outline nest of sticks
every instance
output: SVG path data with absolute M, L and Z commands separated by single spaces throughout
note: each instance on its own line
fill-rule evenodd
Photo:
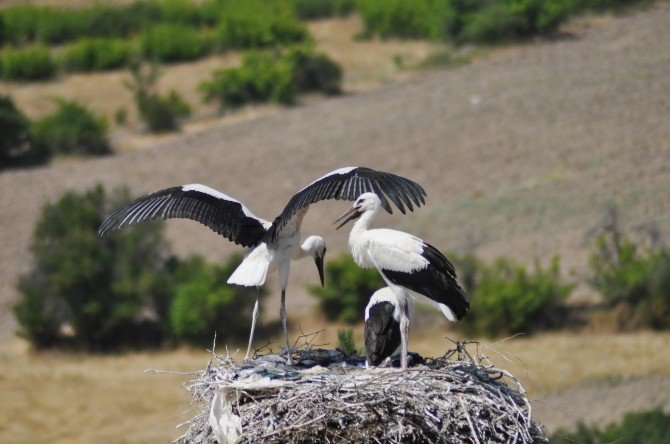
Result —
M 237 362 L 228 354 L 221 356 L 214 353 L 206 370 L 199 372 L 197 378 L 185 384 L 198 408 L 195 417 L 183 424 L 190 427 L 176 442 L 220 443 L 259 442 L 371 442 L 527 443 L 548 442 L 540 426 L 532 420 L 530 402 L 517 378 L 505 370 L 494 367 L 485 356 L 470 354 L 463 343 L 455 343 L 456 347 L 437 359 L 423 359 L 414 354 L 414 366 L 405 372 L 393 367 L 365 369 L 363 357 L 335 350 L 316 349 L 308 345 L 304 350 L 294 350 L 294 365 L 287 365 L 285 354 L 257 353 L 253 360 Z

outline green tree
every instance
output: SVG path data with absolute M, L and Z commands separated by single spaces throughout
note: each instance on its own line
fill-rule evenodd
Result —
M 164 273 L 168 249 L 159 224 L 142 224 L 132 229 L 103 238 L 97 237 L 97 230 L 106 215 L 121 204 L 129 201 L 127 192 L 118 191 L 111 197 L 99 185 L 81 194 L 69 191 L 55 203 L 47 203 L 36 226 L 31 250 L 33 257 L 33 269 L 19 279 L 19 289 L 22 297 L 14 308 L 20 327 L 18 334 L 28 339 L 39 348 L 64 345 L 91 350 L 108 350 L 149 343 L 157 345 L 163 338 L 156 308 L 164 304 L 169 287 L 157 277 Z M 70 327 L 72 334 L 63 335 L 64 327 Z
M 30 130 L 30 122 L 26 117 L 16 106 L 10 96 L 0 96 L 0 169 L 14 166 L 18 166 L 45 161 L 49 156 L 48 152 L 41 151 L 35 148 L 32 142 Z
M 364 309 L 373 293 L 386 285 L 377 270 L 359 268 L 348 255 L 343 255 L 338 259 L 332 260 L 326 265 L 325 276 L 326 287 L 314 286 L 309 287 L 309 292 L 318 299 L 319 308 L 329 320 L 337 320 L 352 323 L 362 321 L 364 317 Z

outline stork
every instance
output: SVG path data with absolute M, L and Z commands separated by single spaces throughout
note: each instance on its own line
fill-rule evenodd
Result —
M 400 324 L 402 304 L 407 304 L 407 311 L 411 321 L 412 313 L 412 300 L 405 298 L 400 300 L 390 287 L 385 287 L 373 293 L 365 310 L 365 320 L 364 333 L 366 360 L 366 367 L 379 365 L 387 358 L 394 354 L 401 344 Z
M 292 363 L 288 334 L 285 301 L 291 261 L 311 256 L 316 264 L 321 282 L 323 286 L 323 261 L 326 251 L 325 241 L 320 236 L 309 236 L 301 246 L 301 223 L 310 205 L 319 201 L 332 199 L 343 200 L 354 200 L 362 192 L 373 191 L 381 195 L 381 206 L 391 214 L 393 210 L 386 197 L 392 201 L 404 215 L 406 206 L 410 211 L 424 203 L 425 192 L 422 187 L 410 180 L 393 174 L 362 167 L 348 167 L 335 170 L 317 179 L 296 193 L 290 200 L 279 216 L 271 223 L 256 216 L 238 200 L 204 185 L 192 184 L 169 188 L 150 194 L 128 203 L 119 208 L 104 221 L 97 234 L 102 235 L 145 221 L 160 219 L 185 218 L 199 222 L 235 243 L 250 249 L 242 262 L 229 278 L 227 283 L 248 286 L 260 286 L 264 284 L 268 273 L 277 270 L 281 289 L 280 315 L 288 354 L 288 363 Z M 260 304 L 257 296 L 252 316 L 252 323 L 247 351 L 245 359 L 249 358 Z
M 359 196 L 352 207 L 338 218 L 334 223 L 342 221 L 337 227 L 337 230 L 352 220 L 356 220 L 351 230 L 348 241 L 354 261 L 363 268 L 376 268 L 398 299 L 400 311 L 401 365 L 403 369 L 407 369 L 407 346 L 409 323 L 409 313 L 408 304 L 403 302 L 410 298 L 425 297 L 435 302 L 446 317 L 451 321 L 460 320 L 469 309 L 469 303 L 466 295 L 458 283 L 453 265 L 439 250 L 417 237 L 401 231 L 386 229 L 370 229 L 370 224 L 381 208 L 381 201 L 378 195 L 372 192 L 366 192 Z

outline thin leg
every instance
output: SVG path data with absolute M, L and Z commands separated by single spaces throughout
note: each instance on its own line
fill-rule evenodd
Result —
M 250 357 L 250 351 L 252 346 L 255 329 L 259 311 L 259 293 L 257 293 L 255 304 L 252 315 L 252 322 L 247 351 L 246 353 L 245 360 L 248 360 Z
M 286 311 L 285 304 L 285 289 L 282 289 L 281 296 L 281 300 L 280 313 L 283 329 L 283 331 L 287 348 L 288 362 L 289 365 L 293 365 L 292 356 L 292 352 L 289 340 L 288 332 Z
M 403 306 L 401 310 L 400 328 L 401 338 L 401 369 L 405 371 L 408 367 L 408 340 L 409 320 L 407 312 L 407 307 Z

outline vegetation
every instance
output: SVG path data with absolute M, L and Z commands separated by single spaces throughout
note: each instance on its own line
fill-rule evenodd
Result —
M 353 329 L 351 327 L 347 328 L 338 329 L 337 333 L 338 343 L 337 348 L 346 354 L 349 354 L 357 351 L 353 333 Z
M 285 52 L 275 50 L 253 51 L 243 57 L 242 66 L 215 71 L 212 80 L 203 82 L 200 86 L 207 101 L 217 99 L 220 103 L 222 109 L 232 108 L 248 103 L 269 101 L 285 104 L 293 103 L 298 92 L 319 91 L 331 94 L 339 91 L 342 72 L 340 67 L 322 54 L 316 54 L 304 49 L 293 49 Z
M 33 123 L 34 146 L 41 152 L 48 152 L 52 154 L 101 155 L 110 153 L 111 151 L 107 134 L 108 130 L 107 120 L 103 117 L 98 117 L 88 110 L 74 101 L 68 101 L 57 98 L 58 109 L 53 113 Z
M 327 319 L 351 323 L 359 322 L 369 299 L 375 291 L 385 286 L 384 282 L 377 270 L 359 268 L 348 255 L 344 254 L 337 259 L 332 260 L 326 265 L 325 274 L 325 280 L 327 284 L 325 287 L 315 286 L 309 287 L 309 292 L 318 299 L 319 308 Z
M 49 157 L 49 153 L 38 149 L 32 144 L 32 136 L 30 130 L 30 122 L 26 117 L 16 106 L 10 96 L 0 96 L 0 170 L 4 168 L 20 166 L 37 163 L 44 161 Z
M 291 0 L 292 6 L 296 14 L 300 19 L 307 20 L 337 16 L 344 16 L 353 12 L 356 6 L 356 0 Z
M 653 243 L 646 247 L 641 247 L 622 233 L 619 226 L 616 208 L 610 208 L 603 225 L 603 232 L 598 236 L 589 260 L 591 271 L 589 282 L 592 287 L 601 294 L 608 308 L 614 307 L 615 318 L 619 328 L 625 329 L 647 327 L 658 329 L 670 328 L 670 252 Z
M 132 58 L 134 49 L 131 43 L 121 39 L 93 38 L 84 38 L 65 47 L 62 59 L 62 66 L 69 71 L 99 71 L 117 69 L 127 65 Z
M 5 47 L 0 54 L 0 67 L 3 79 L 12 80 L 43 80 L 52 78 L 56 71 L 56 64 L 48 48 L 43 46 L 36 45 L 19 48 Z
M 191 107 L 173 90 L 169 91 L 164 97 L 155 91 L 155 87 L 159 74 L 156 64 L 145 65 L 135 62 L 130 67 L 132 81 L 126 82 L 126 86 L 133 92 L 136 104 L 141 118 L 147 125 L 150 132 L 157 133 L 171 131 L 179 129 L 178 118 L 191 115 Z
M 189 277 L 176 287 L 175 294 L 169 313 L 170 326 L 177 340 L 204 347 L 211 344 L 215 334 L 227 341 L 237 342 L 248 338 L 252 310 L 257 296 L 264 296 L 265 291 L 251 287 L 234 286 L 226 284 L 228 278 L 241 261 L 241 257 L 235 255 L 223 267 L 216 265 L 208 265 L 200 257 L 191 258 L 182 265 L 182 273 Z
M 160 24 L 149 28 L 142 33 L 141 42 L 141 52 L 148 60 L 164 62 L 188 61 L 200 58 L 209 52 L 212 45 L 211 40 L 207 34 L 200 32 L 195 28 L 188 27 L 178 24 Z
M 532 332 L 560 326 L 564 309 L 563 303 L 574 287 L 561 282 L 559 259 L 555 257 L 548 268 L 544 269 L 536 262 L 534 272 L 529 273 L 524 266 L 505 258 L 498 259 L 490 266 L 478 263 L 468 280 L 473 287 L 469 289 L 471 308 L 460 324 L 471 333 L 493 336 Z
M 618 424 L 612 424 L 603 429 L 593 426 L 588 426 L 580 422 L 575 432 L 567 432 L 563 430 L 559 430 L 552 435 L 550 442 L 557 444 L 579 443 L 588 444 L 614 443 L 621 444 L 657 444 L 666 443 L 670 432 L 670 413 L 664 413 L 662 409 L 658 408 L 653 410 L 626 414 L 622 422 Z
M 109 237 L 98 238 L 97 230 L 106 214 L 129 199 L 127 193 L 121 191 L 109 197 L 102 187 L 98 186 L 80 195 L 70 191 L 55 203 L 47 203 L 36 226 L 31 249 L 34 261 L 32 270 L 20 278 L 19 289 L 23 297 L 14 308 L 20 327 L 19 334 L 28 339 L 38 348 L 66 345 L 91 350 L 107 350 L 158 342 L 158 324 L 148 313 L 152 312 L 152 299 L 163 298 L 156 277 L 164 270 L 167 248 L 160 225 L 148 224 Z

